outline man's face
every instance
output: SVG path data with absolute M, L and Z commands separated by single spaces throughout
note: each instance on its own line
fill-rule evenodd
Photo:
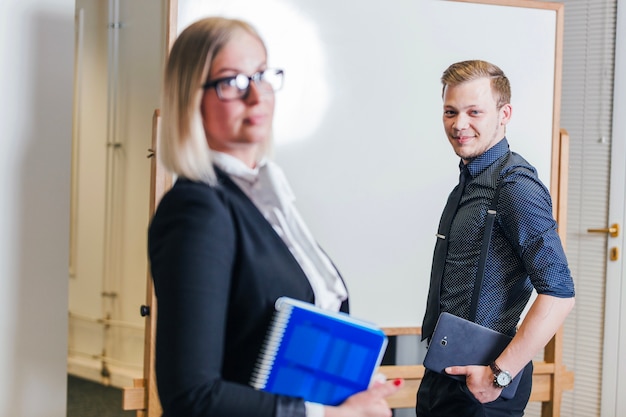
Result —
M 499 109 L 497 107 L 497 102 L 492 91 L 490 79 L 485 77 L 453 86 L 447 86 L 444 91 L 443 98 L 443 118 L 444 128 L 450 142 L 456 154 L 466 163 L 481 155 L 501 140 L 505 134 L 505 127 L 511 116 L 512 109 L 510 104 L 506 104 Z

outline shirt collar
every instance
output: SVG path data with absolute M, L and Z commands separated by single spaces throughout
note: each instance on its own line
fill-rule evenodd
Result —
M 509 145 L 507 139 L 505 137 L 484 153 L 471 161 L 466 165 L 472 178 L 474 178 L 495 162 L 509 152 Z M 462 169 L 464 164 L 460 160 L 460 168 Z
M 267 162 L 265 158 L 258 162 L 255 168 L 250 168 L 241 160 L 228 154 L 222 152 L 212 151 L 212 160 L 215 165 L 230 176 L 239 178 L 251 184 L 255 183 L 257 180 L 260 168 L 264 166 Z

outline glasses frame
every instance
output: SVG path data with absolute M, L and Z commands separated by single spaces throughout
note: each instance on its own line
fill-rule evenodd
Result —
M 218 98 L 222 101 L 231 101 L 240 99 L 244 100 L 248 97 L 252 83 L 258 84 L 267 72 L 274 73 L 275 76 L 279 76 L 281 82 L 279 87 L 275 89 L 272 87 L 273 92 L 279 91 L 282 87 L 284 74 L 284 70 L 276 68 L 269 68 L 262 71 L 259 71 L 250 76 L 241 73 L 226 77 L 222 77 L 214 80 L 208 81 L 201 86 L 205 90 L 215 88 Z M 240 96 L 231 98 L 225 98 L 222 93 L 221 86 L 224 81 L 233 80 L 237 79 L 247 79 L 248 83 L 245 89 L 237 88 L 241 92 Z

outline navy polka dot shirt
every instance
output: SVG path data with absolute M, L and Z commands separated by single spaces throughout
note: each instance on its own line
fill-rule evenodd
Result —
M 534 287 L 538 293 L 565 298 L 574 297 L 574 285 L 552 213 L 552 202 L 548 191 L 538 178 L 534 167 L 517 154 L 512 153 L 504 177 L 497 208 L 497 216 L 487 257 L 484 279 L 476 317 L 477 323 L 504 333 L 513 334 Z M 476 276 L 487 210 L 494 195 L 502 162 L 510 150 L 506 138 L 466 165 L 470 175 L 449 233 L 449 245 L 441 288 L 441 311 L 446 311 L 461 317 L 468 318 L 474 284 Z

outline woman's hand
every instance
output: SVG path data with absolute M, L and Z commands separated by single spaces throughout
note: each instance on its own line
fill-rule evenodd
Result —
M 353 395 L 347 399 L 340 405 L 336 407 L 325 407 L 325 417 L 391 417 L 392 413 L 386 400 L 387 397 L 397 392 L 402 386 L 404 381 L 401 379 L 396 379 L 392 381 L 382 382 L 374 382 L 372 386 L 367 390 Z

